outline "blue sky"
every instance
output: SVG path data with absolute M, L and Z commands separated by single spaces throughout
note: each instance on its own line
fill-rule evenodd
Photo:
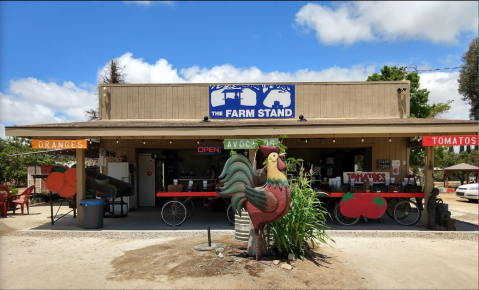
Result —
M 418 69 L 457 67 L 471 40 L 477 36 L 478 2 L 472 2 L 256 2 L 124 2 L 0 2 L 1 45 L 0 54 L 0 103 L 3 108 L 0 123 L 6 125 L 79 121 L 84 120 L 83 110 L 95 106 L 95 93 L 98 73 L 102 71 L 110 58 L 117 57 L 125 64 L 129 81 L 133 83 L 287 81 L 364 81 L 369 74 L 379 71 L 383 65 L 417 65 Z M 430 102 L 443 102 L 454 98 L 453 109 L 443 118 L 454 119 L 467 119 L 467 107 L 457 93 L 457 70 L 447 70 L 439 72 L 421 72 L 421 85 L 431 91 Z

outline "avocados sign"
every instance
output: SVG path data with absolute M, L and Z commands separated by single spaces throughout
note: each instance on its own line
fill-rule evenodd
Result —
M 224 149 L 253 149 L 256 144 L 256 139 L 225 139 L 224 142 Z M 263 145 L 268 146 L 274 146 L 278 144 L 280 139 L 276 138 L 269 138 L 267 139 L 261 139 L 266 143 Z

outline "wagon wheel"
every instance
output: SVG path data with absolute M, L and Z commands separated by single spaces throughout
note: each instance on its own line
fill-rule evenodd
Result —
M 396 204 L 400 201 L 398 198 L 389 198 L 391 199 L 387 199 L 387 205 L 386 214 L 392 219 L 394 219 L 393 214 L 394 208 Z
M 326 202 L 325 209 L 326 209 L 330 217 L 333 221 L 335 216 L 335 211 L 336 203 L 340 200 L 337 198 L 331 198 Z
M 194 204 L 192 199 L 191 199 L 186 202 L 185 201 L 189 198 L 185 197 L 178 197 L 177 200 L 178 201 L 182 203 L 185 207 L 187 212 L 187 214 L 186 218 L 190 218 L 192 215 L 194 211 Z
M 356 224 L 360 219 L 360 217 L 354 218 L 350 218 L 343 215 L 340 210 L 340 203 L 338 203 L 335 208 L 334 213 L 335 218 L 341 225 L 350 226 Z
M 421 212 L 417 204 L 410 200 L 405 200 L 396 204 L 394 208 L 393 215 L 394 219 L 398 224 L 408 226 L 416 224 L 420 220 L 421 216 Z
M 161 214 L 163 221 L 167 224 L 171 226 L 177 226 L 183 223 L 185 220 L 187 216 L 187 212 L 186 208 L 181 202 L 177 201 L 168 201 L 162 208 Z

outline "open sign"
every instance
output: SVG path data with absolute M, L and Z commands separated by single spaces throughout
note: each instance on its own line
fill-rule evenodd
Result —
M 216 145 L 212 145 L 210 146 L 199 146 L 198 148 L 198 152 L 202 154 L 220 154 L 221 152 L 221 146 Z

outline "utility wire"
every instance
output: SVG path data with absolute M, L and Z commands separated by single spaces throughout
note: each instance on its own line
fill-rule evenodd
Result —
M 416 70 L 419 71 L 436 71 L 443 70 L 458 69 L 463 67 L 461 66 L 457 67 L 447 68 L 434 69 L 422 70 Z

